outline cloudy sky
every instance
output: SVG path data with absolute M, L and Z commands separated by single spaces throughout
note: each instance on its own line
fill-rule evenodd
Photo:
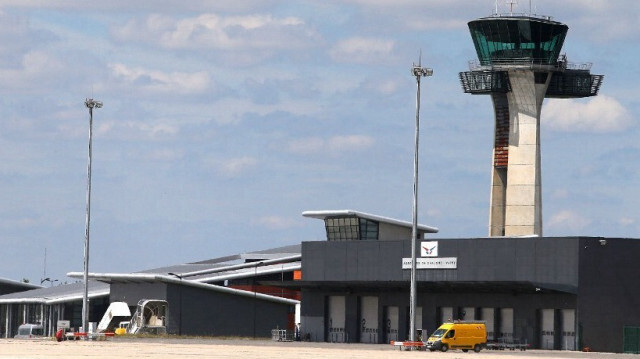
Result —
M 411 221 L 416 80 L 408 71 L 421 52 L 423 64 L 434 69 L 434 76 L 422 81 L 419 222 L 441 228 L 437 238 L 487 236 L 493 121 L 491 98 L 463 94 L 457 76 L 476 55 L 465 23 L 493 13 L 494 0 L 303 0 L 167 1 L 1 0 L 0 11 L 0 277 L 39 283 L 45 276 L 64 281 L 66 272 L 82 270 L 86 193 L 89 114 L 83 103 L 88 96 L 105 102 L 94 114 L 91 244 L 91 271 L 126 272 L 325 238 L 323 222 L 301 217 L 303 210 L 350 209 Z M 531 10 L 570 25 L 564 48 L 570 62 L 593 62 L 592 72 L 606 75 L 599 97 L 577 100 L 546 100 L 541 120 L 544 235 L 574 235 L 640 237 L 640 159 L 639 114 L 640 2 L 633 0 L 533 0 Z M 521 0 L 514 11 L 529 12 L 529 1 Z M 499 0 L 499 12 L 508 11 L 504 0 Z

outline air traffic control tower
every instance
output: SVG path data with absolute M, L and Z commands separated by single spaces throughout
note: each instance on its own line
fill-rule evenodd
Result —
M 544 98 L 579 98 L 597 95 L 603 76 L 590 74 L 590 64 L 568 64 L 565 56 L 560 54 L 568 28 L 565 24 L 554 21 L 550 18 L 533 15 L 495 15 L 475 20 L 468 23 L 479 61 L 470 62 L 470 70 L 459 74 L 464 93 L 490 95 L 492 99 L 495 113 L 495 135 L 494 139 L 489 236 L 503 236 L 542 235 L 541 167 L 540 150 L 540 113 Z

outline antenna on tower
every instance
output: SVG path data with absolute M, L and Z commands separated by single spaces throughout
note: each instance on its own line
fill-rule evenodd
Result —
M 498 0 L 495 0 L 495 14 L 498 15 Z
M 517 0 L 508 0 L 507 3 L 508 4 L 510 5 L 510 15 L 513 15 L 513 6 L 516 5 L 517 5 Z

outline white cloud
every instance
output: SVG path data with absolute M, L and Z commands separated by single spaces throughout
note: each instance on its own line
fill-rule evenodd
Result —
M 569 197 L 569 191 L 566 189 L 557 189 L 552 192 L 551 197 L 555 199 L 565 199 Z
M 222 162 L 219 167 L 223 174 L 230 176 L 236 176 L 250 168 L 254 167 L 257 163 L 257 160 L 254 158 L 245 156 L 243 157 L 228 159 Z
M 405 24 L 412 29 L 417 30 L 432 30 L 453 29 L 457 29 L 466 28 L 468 20 L 462 18 L 438 19 L 431 19 L 428 21 L 426 21 L 422 18 L 415 18 L 409 21 Z
M 323 139 L 316 137 L 308 137 L 310 138 L 305 138 L 291 141 L 288 147 L 289 151 L 294 153 L 301 154 L 306 154 L 322 152 L 324 150 L 325 142 Z
M 141 68 L 133 68 L 123 64 L 109 64 L 112 76 L 117 80 L 127 85 L 131 85 L 154 92 L 190 94 L 203 92 L 209 88 L 210 84 L 210 77 L 208 73 L 204 71 L 191 73 L 181 72 L 173 72 L 169 73 Z
M 378 79 L 374 77 L 374 78 L 366 80 L 363 84 L 364 88 L 375 93 L 383 95 L 390 95 L 395 93 L 406 85 L 406 83 L 397 78 Z
M 23 229 L 28 229 L 36 226 L 41 223 L 41 221 L 31 217 L 7 218 L 4 215 L 0 222 L 0 228 L 7 229 L 16 229 L 14 228 Z
M 314 31 L 306 27 L 304 21 L 296 17 L 277 17 L 267 14 L 254 14 L 239 16 L 230 16 L 226 17 L 209 13 L 193 17 L 178 19 L 169 16 L 157 14 L 150 15 L 145 19 L 131 20 L 126 24 L 113 30 L 114 35 L 122 41 L 131 41 L 155 44 L 161 47 L 173 49 L 207 49 L 230 50 L 264 49 L 292 49 L 309 47 L 316 43 L 317 35 Z
M 376 38 L 354 37 L 338 42 L 330 51 L 331 58 L 338 62 L 367 64 L 366 63 L 376 62 L 388 57 L 393 53 L 394 47 L 394 41 Z
M 68 71 L 60 60 L 43 51 L 30 51 L 23 56 L 18 67 L 14 68 L 10 68 L 0 69 L 0 84 L 3 88 L 3 91 L 25 90 L 31 92 L 36 88 L 40 87 L 45 83 L 51 83 L 55 80 L 60 80 L 61 75 Z
M 565 15 L 576 19 L 567 18 L 566 20 L 572 28 L 588 30 L 581 33 L 577 32 L 582 36 L 588 36 L 590 42 L 594 40 L 603 42 L 612 40 L 617 41 L 627 38 L 633 39 L 637 42 L 637 37 L 640 32 L 638 26 L 640 10 L 640 2 L 636 1 L 584 0 L 566 0 L 557 3 L 556 7 L 559 12 L 567 12 L 568 8 L 570 11 Z
M 178 150 L 167 148 L 161 148 L 150 151 L 145 157 L 148 160 L 172 162 L 183 158 L 185 153 L 184 150 Z
M 628 110 L 614 98 L 606 96 L 599 96 L 584 102 L 573 100 L 549 100 L 543 109 L 541 118 L 544 125 L 553 130 L 565 132 L 616 132 L 625 130 L 635 124 Z
M 588 219 L 571 210 L 565 210 L 559 212 L 552 216 L 550 220 L 547 223 L 548 227 L 558 229 L 565 231 L 572 231 L 574 232 L 584 230 L 592 221 Z
M 97 123 L 95 131 L 97 136 L 125 139 L 148 139 L 152 140 L 176 136 L 180 131 L 179 127 L 166 123 L 159 123 L 151 124 L 140 121 L 119 121 L 108 120 Z
M 373 138 L 363 135 L 349 135 L 345 136 L 334 136 L 327 139 L 323 139 L 318 137 L 310 137 L 291 141 L 288 146 L 288 150 L 293 153 L 302 154 L 324 153 L 335 154 L 348 151 L 358 151 L 366 149 L 372 146 L 375 142 Z
M 621 226 L 628 226 L 632 225 L 636 223 L 636 220 L 632 218 L 628 217 L 623 217 L 619 219 L 618 222 Z
M 373 138 L 368 136 L 360 135 L 351 135 L 347 136 L 335 136 L 329 139 L 327 146 L 330 151 L 335 152 L 354 150 L 360 150 L 365 149 L 371 147 L 374 142 Z
M 211 155 L 202 159 L 202 165 L 204 170 L 229 178 L 237 177 L 250 170 L 255 167 L 258 163 L 257 159 L 249 156 L 236 157 L 232 158 L 221 158 Z
M 297 222 L 294 220 L 288 217 L 287 218 L 279 216 L 264 216 L 254 221 L 253 220 L 254 224 L 265 227 L 271 230 L 279 230 L 291 228 L 297 226 Z

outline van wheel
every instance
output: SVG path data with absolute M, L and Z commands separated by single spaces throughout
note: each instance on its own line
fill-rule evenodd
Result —
M 481 349 L 481 345 L 477 344 L 474 347 L 474 352 L 478 353 L 480 352 L 482 348 Z
M 443 344 L 440 349 L 442 352 L 446 352 L 448 350 L 448 346 L 447 344 Z
M 467 351 L 468 353 L 468 349 L 462 349 L 462 351 L 466 353 Z

